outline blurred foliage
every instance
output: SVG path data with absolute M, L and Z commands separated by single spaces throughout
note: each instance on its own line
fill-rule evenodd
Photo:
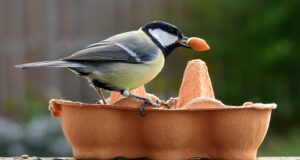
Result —
M 71 155 L 71 150 L 65 139 L 62 134 L 58 120 L 54 120 L 44 115 L 37 115 L 25 123 L 19 123 L 15 121 L 4 119 L 0 119 L 0 128 L 2 128 L 0 131 L 0 152 L 1 156 L 13 157 L 25 154 L 29 154 L 31 156 L 49 157 L 56 156 L 64 156 Z
M 217 98 L 221 99 L 227 104 L 239 105 L 248 100 L 256 102 L 274 102 L 278 104 L 278 108 L 273 113 L 272 124 L 271 129 L 282 132 L 288 131 L 294 127 L 299 127 L 300 117 L 300 102 L 298 97 L 300 94 L 299 72 L 300 68 L 300 56 L 299 52 L 300 34 L 299 30 L 300 26 L 300 21 L 296 21 L 296 17 L 300 17 L 299 7 L 300 1 L 295 0 L 283 1 L 278 0 L 270 1 L 251 0 L 239 1 L 223 1 L 219 0 L 203 1 L 194 1 L 185 1 L 185 9 L 179 23 L 182 25 L 182 30 L 189 31 L 189 35 L 194 35 L 202 37 L 210 44 L 211 50 L 204 59 L 208 64 Z M 176 25 L 176 19 L 170 19 L 174 21 Z
M 48 106 L 48 99 L 44 99 L 43 97 L 37 95 L 30 91 L 26 93 L 24 98 L 23 99 L 18 101 L 14 99 L 7 99 L 4 103 L 5 111 L 4 115 L 20 122 L 23 123 L 29 122 L 30 120 L 36 116 L 44 113 L 48 113 L 46 107 L 40 107 L 43 106 Z
M 4 102 L 5 112 L 1 115 L 6 119 L 0 118 L 0 155 L 5 156 L 12 157 L 25 154 L 29 154 L 32 156 L 62 156 L 71 155 L 71 150 L 64 137 L 60 128 L 60 125 L 58 120 L 51 119 L 47 107 L 49 101 L 40 96 L 35 94 L 32 92 L 28 92 L 22 101 L 17 101 L 14 99 L 9 99 Z
M 300 155 L 299 151 L 300 145 L 300 141 L 299 134 L 300 136 L 300 131 L 297 127 L 297 129 L 293 129 L 288 132 L 288 133 L 284 135 L 280 135 L 272 132 L 268 133 L 268 134 L 259 150 L 258 151 L 258 155 L 261 156 L 298 156 Z

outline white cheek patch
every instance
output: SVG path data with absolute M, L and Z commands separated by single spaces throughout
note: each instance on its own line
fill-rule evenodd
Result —
M 155 30 L 150 29 L 148 30 L 151 35 L 163 46 L 166 47 L 170 45 L 175 43 L 178 39 L 178 37 L 174 35 L 160 29 L 153 29 Z

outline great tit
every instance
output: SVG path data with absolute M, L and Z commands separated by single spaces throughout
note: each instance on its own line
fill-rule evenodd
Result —
M 100 88 L 107 90 L 120 92 L 124 97 L 130 97 L 142 100 L 144 103 L 139 108 L 140 114 L 144 114 L 144 109 L 147 104 L 157 107 L 160 106 L 151 100 L 152 99 L 131 94 L 129 90 L 143 85 L 155 78 L 162 69 L 164 65 L 165 59 L 175 48 L 180 47 L 191 48 L 187 43 L 188 37 L 182 34 L 180 30 L 175 26 L 166 22 L 156 21 L 147 24 L 139 29 L 115 35 L 104 40 L 90 45 L 83 49 L 69 56 L 59 60 L 28 63 L 14 66 L 14 67 L 25 69 L 35 67 L 52 67 L 67 68 L 77 74 L 86 78 L 91 85 L 98 93 L 104 104 L 107 104 Z M 205 45 L 207 45 L 204 40 Z

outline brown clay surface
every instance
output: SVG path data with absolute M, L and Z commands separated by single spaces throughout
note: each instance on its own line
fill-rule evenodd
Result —
M 213 90 L 205 63 L 200 60 L 193 60 L 188 63 L 184 75 L 178 98 L 173 99 L 166 102 L 167 104 L 175 107 L 168 109 L 166 107 L 156 108 L 150 106 L 146 108 L 147 116 L 143 117 L 138 114 L 137 109 L 143 102 L 135 99 L 122 97 L 119 93 L 113 92 L 108 100 L 109 105 L 91 104 L 61 100 L 51 100 L 49 106 L 52 116 L 60 119 L 63 131 L 66 138 L 72 147 L 74 157 L 78 159 L 111 159 L 119 156 L 123 156 L 128 158 L 147 157 L 151 159 L 187 159 L 195 157 L 204 157 L 214 159 L 256 159 L 257 150 L 266 135 L 269 124 L 272 109 L 276 109 L 276 103 L 267 104 L 247 102 L 240 106 L 231 106 L 225 105 L 220 101 L 215 99 Z M 156 101 L 160 101 L 156 96 L 146 92 L 143 86 L 131 91 L 133 93 L 140 96 L 146 96 Z

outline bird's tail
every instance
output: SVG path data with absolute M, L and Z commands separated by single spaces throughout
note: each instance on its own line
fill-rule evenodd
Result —
M 66 68 L 70 67 L 71 68 L 76 68 L 85 67 L 84 65 L 78 62 L 66 61 L 61 60 L 58 60 L 54 61 L 44 61 L 40 62 L 28 63 L 17 65 L 14 67 L 24 69 L 36 67 L 51 67 Z

